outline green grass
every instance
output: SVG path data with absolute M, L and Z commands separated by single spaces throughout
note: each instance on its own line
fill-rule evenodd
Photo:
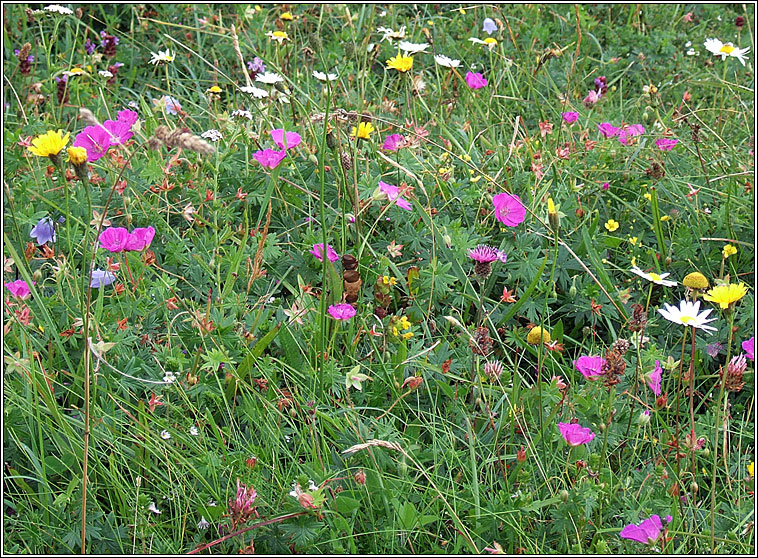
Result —
M 754 363 L 748 360 L 741 390 L 725 390 L 718 373 L 754 334 L 754 17 L 741 7 L 624 5 L 569 6 L 289 5 L 293 20 L 282 20 L 283 6 L 89 5 L 72 15 L 34 11 L 19 3 L 4 8 L 4 284 L 19 279 L 30 285 L 31 297 L 19 301 L 5 288 L 4 499 L 7 553 L 235 553 L 252 545 L 257 553 L 480 553 L 499 544 L 506 553 L 638 553 L 649 549 L 618 534 L 654 514 L 673 517 L 654 547 L 665 553 L 754 553 Z M 58 166 L 21 145 L 49 130 L 82 133 L 81 106 L 102 122 L 129 108 L 139 115 L 132 139 L 88 165 L 89 179 L 80 180 L 62 152 Z M 697 270 L 711 283 L 745 283 L 748 293 L 726 312 L 699 297 L 718 331 L 712 335 L 666 321 L 657 309 L 694 296 L 681 281 Z M 647 339 L 622 354 L 619 383 L 586 380 L 572 362 L 583 355 L 606 356 L 638 327 Z M 310 251 L 318 242 L 355 257 L 361 282 L 352 319 L 338 323 L 327 311 L 347 295 L 344 261 L 317 260 Z M 104 218 L 114 227 L 154 227 L 156 233 L 148 252 L 109 253 L 97 240 Z M 386 67 L 399 48 L 376 29 L 406 29 L 406 41 L 430 44 L 405 74 Z M 273 145 L 271 129 L 295 130 L 303 139 L 273 171 L 262 167 L 252 155 Z M 516 193 L 527 210 L 524 221 L 512 228 L 496 220 L 491 197 L 502 192 Z M 488 244 L 506 253 L 485 279 L 477 276 L 468 250 Z M 712 36 L 750 50 L 746 64 L 713 56 L 702 44 Z M 598 133 L 602 122 L 644 125 L 645 132 L 626 145 Z M 556 426 L 574 419 L 596 435 L 590 443 L 570 448 Z M 257 56 L 284 81 L 273 85 L 249 81 L 245 66 Z M 162 126 L 194 136 L 182 150 L 148 142 Z M 28 234 L 47 215 L 56 223 L 56 242 L 40 248 Z M 232 517 L 238 480 L 257 491 L 253 510 Z M 119 263 L 114 284 L 89 290 L 90 269 L 105 267 Z M 389 203 L 378 189 L 379 181 L 399 186 L 411 210 Z M 655 286 L 629 271 L 634 265 L 677 281 L 674 287 Z M 657 400 L 643 376 L 663 363 L 662 398 Z M 85 41 L 99 45 L 101 30 L 120 39 L 111 58 L 103 45 L 88 55 Z M 191 149 L 208 129 L 221 133 L 210 154 Z M 609 88 L 592 108 L 582 103 L 601 75 Z M 496 20 L 495 46 L 480 45 L 484 17 Z M 528 344 L 528 332 L 535 324 L 550 332 L 552 343 Z M 487 87 L 470 90 L 464 78 L 469 70 L 485 74 Z M 408 144 L 396 152 L 381 149 L 389 134 L 402 134 Z M 29 42 L 34 60 L 28 70 L 13 52 Z M 375 127 L 367 140 L 350 137 L 359 120 Z M 456 71 L 434 63 L 434 53 L 462 60 Z M 176 115 L 154 103 L 166 95 L 182 104 Z M 68 77 L 65 99 L 56 80 L 76 66 L 87 74 Z M 168 49 L 176 56 L 168 63 L 150 64 L 151 54 Z M 654 142 L 664 136 L 680 140 L 671 151 L 660 151 Z M 485 375 L 485 364 L 497 360 L 503 365 L 498 379 Z M 240 90 L 251 83 L 270 94 L 259 100 Z M 701 449 L 684 446 L 693 424 Z M 317 81 L 312 71 L 338 73 L 333 82 Z M 548 197 L 555 202 L 560 224 L 548 216 Z M 265 35 L 279 29 L 288 35 L 281 44 Z M 575 124 L 561 123 L 568 110 L 579 113 Z M 686 385 L 691 362 L 694 375 L 692 399 Z M 724 259 L 726 243 L 738 251 Z

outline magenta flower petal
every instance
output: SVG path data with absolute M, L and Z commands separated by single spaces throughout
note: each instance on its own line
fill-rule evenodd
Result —
M 479 89 L 485 87 L 488 83 L 487 79 L 480 73 L 474 73 L 469 71 L 465 76 L 465 80 L 467 84 L 470 89 Z
M 135 228 L 130 235 L 126 245 L 125 250 L 132 251 L 141 251 L 149 247 L 155 235 L 155 229 L 151 226 L 144 228 Z
M 567 123 L 568 124 L 572 124 L 578 120 L 579 114 L 576 112 L 563 112 L 562 115 L 563 121 Z
M 346 321 L 350 319 L 356 315 L 356 310 L 349 304 L 329 305 L 328 312 L 332 318 L 342 321 Z
M 635 124 L 620 130 L 618 134 L 618 139 L 621 144 L 627 145 L 629 140 L 634 137 L 638 135 L 644 134 L 645 130 L 643 126 L 639 124 Z
M 31 293 L 30 289 L 27 283 L 23 280 L 20 279 L 13 282 L 5 283 L 5 287 L 9 290 L 14 297 L 23 300 L 29 297 Z
M 404 136 L 400 134 L 393 134 L 387 136 L 383 144 L 382 149 L 386 151 L 396 151 L 401 147 L 399 147 L 405 140 Z
M 579 424 L 563 423 L 558 423 L 559 429 L 564 439 L 569 445 L 573 447 L 588 443 L 594 439 L 595 435 L 589 428 L 582 428 Z
M 73 146 L 85 148 L 89 162 L 97 161 L 104 156 L 111 144 L 111 135 L 108 130 L 100 126 L 88 126 L 81 131 L 76 137 Z
M 517 226 L 524 221 L 526 213 L 526 209 L 517 195 L 505 192 L 493 196 L 493 204 L 495 208 L 495 218 L 505 225 L 511 227 Z
M 604 374 L 602 368 L 605 364 L 605 359 L 599 356 L 582 356 L 573 362 L 575 367 L 586 379 L 593 381 Z
M 138 119 L 138 115 L 135 111 L 129 110 L 122 110 L 117 113 L 117 121 L 126 123 L 131 127 L 136 123 Z
M 113 253 L 118 253 L 127 250 L 127 245 L 130 239 L 130 235 L 126 228 L 120 227 L 109 227 L 102 231 L 99 237 L 101 247 Z
M 287 132 L 283 129 L 276 129 L 271 131 L 272 138 L 276 144 L 281 149 L 292 149 L 301 143 L 302 139 L 298 133 L 294 132 Z M 286 145 L 284 144 L 286 139 Z
M 607 122 L 596 125 L 598 129 L 605 138 L 615 137 L 620 133 L 620 129 Z
M 661 392 L 662 368 L 659 361 L 657 359 L 656 362 L 655 369 L 648 373 L 645 378 L 648 386 L 653 392 L 656 396 L 660 396 Z
M 270 149 L 264 149 L 266 150 L 258 151 L 253 154 L 253 158 L 261 164 L 265 168 L 273 169 L 277 167 L 286 156 L 288 150 L 282 149 L 281 151 L 277 151 Z
M 379 181 L 379 190 L 387 196 L 390 201 L 394 201 L 399 195 L 399 189 L 397 186 L 383 182 L 384 181 Z
M 396 205 L 401 208 L 409 211 L 412 210 L 412 206 L 404 197 L 400 196 L 398 196 L 395 201 Z
M 749 339 L 741 344 L 742 348 L 746 354 L 746 358 L 754 362 L 754 336 Z
M 656 146 L 662 151 L 671 151 L 675 145 L 680 141 L 676 139 L 663 138 L 656 140 Z
M 645 544 L 652 544 L 656 542 L 660 536 L 663 527 L 662 522 L 659 516 L 655 514 L 649 518 L 644 520 L 638 525 L 632 524 L 625 526 L 623 530 L 619 533 L 620 538 L 624 538 Z
M 319 261 L 323 261 L 323 243 L 314 244 L 310 251 Z M 331 245 L 327 244 L 327 257 L 330 262 L 334 262 L 338 260 L 339 256 L 336 252 Z

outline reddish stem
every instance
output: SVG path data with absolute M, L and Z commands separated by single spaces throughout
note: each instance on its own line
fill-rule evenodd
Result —
M 263 521 L 229 534 L 197 548 L 187 553 L 190 554 L 196 554 L 206 549 L 216 545 L 238 535 L 243 534 L 254 529 L 289 519 L 307 514 L 308 512 L 304 511 L 289 514 L 276 518 Z

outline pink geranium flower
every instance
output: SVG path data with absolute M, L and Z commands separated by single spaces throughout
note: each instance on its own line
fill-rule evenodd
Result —
M 265 168 L 273 169 L 277 167 L 286 156 L 287 150 L 283 149 L 279 151 L 268 149 L 255 152 L 252 157 L 261 164 Z
M 656 146 L 662 151 L 671 151 L 675 145 L 680 141 L 676 139 L 663 138 L 656 140 Z
M 407 210 L 411 210 L 412 208 L 411 204 L 402 196 L 400 196 L 398 187 L 394 185 L 389 184 L 379 180 L 379 189 L 382 193 L 386 195 L 390 202 L 394 201 L 396 205 L 402 208 Z
M 465 80 L 467 84 L 470 89 L 479 89 L 485 87 L 488 83 L 487 79 L 480 73 L 474 73 L 469 71 L 465 76 Z
M 584 444 L 586 444 L 594 439 L 595 435 L 589 428 L 582 428 L 579 424 L 563 423 L 558 423 L 559 429 L 564 439 L 570 446 L 575 447 Z
M 281 149 L 292 149 L 301 143 L 302 139 L 298 133 L 294 132 L 285 132 L 284 129 L 276 129 L 271 131 L 272 138 L 276 144 Z M 284 144 L 286 139 L 286 145 Z
M 619 142 L 625 145 L 628 145 L 629 140 L 638 135 L 644 134 L 645 130 L 643 126 L 639 124 L 634 124 L 620 130 L 618 134 L 618 138 Z
M 615 137 L 620 133 L 620 129 L 607 122 L 596 125 L 598 129 L 605 138 Z
M 86 126 L 76 137 L 73 146 L 78 147 L 83 147 L 87 152 L 87 158 L 90 163 L 98 160 L 104 156 L 111 144 L 111 136 L 106 128 L 99 126 Z
M 404 136 L 400 134 L 393 134 L 387 136 L 383 144 L 382 149 L 386 151 L 395 151 L 399 150 L 401 145 L 405 142 Z
M 13 282 L 5 283 L 5 286 L 15 298 L 22 300 L 26 299 L 30 296 L 31 292 L 29 287 L 27 283 L 23 280 L 20 279 Z
M 643 521 L 639 525 L 631 524 L 627 525 L 619 534 L 620 538 L 624 538 L 645 544 L 652 544 L 656 542 L 660 536 L 663 528 L 661 518 L 655 514 Z
M 313 244 L 312 250 L 310 251 L 319 261 L 323 261 L 323 243 Z M 327 257 L 330 262 L 333 262 L 339 259 L 339 256 L 336 252 L 331 246 L 332 245 L 327 244 Z
M 645 377 L 647 385 L 653 392 L 658 397 L 661 393 L 662 369 L 659 361 L 656 360 L 655 368 L 651 371 L 647 373 Z
M 135 228 L 130 235 L 126 245 L 125 250 L 130 251 L 141 251 L 149 247 L 155 235 L 155 229 L 151 226 L 144 228 Z
M 578 120 L 579 114 L 576 112 L 563 112 L 562 115 L 563 121 L 568 124 L 572 124 Z
M 113 253 L 118 253 L 128 249 L 127 246 L 130 239 L 130 235 L 126 228 L 120 227 L 109 227 L 101 232 L 99 239 L 101 247 Z
M 496 219 L 505 225 L 511 227 L 517 226 L 524 221 L 526 213 L 526 209 L 517 195 L 505 192 L 493 196 L 493 203 L 495 210 Z
M 605 359 L 599 356 L 582 356 L 573 362 L 575 367 L 586 379 L 593 381 L 604 374 L 602 368 L 605 364 Z
M 754 362 L 754 336 L 749 339 L 741 343 L 741 345 L 746 354 L 746 358 Z
M 338 304 L 329 306 L 328 311 L 331 317 L 337 320 L 342 321 L 346 321 L 350 319 L 356 315 L 356 310 L 349 304 Z

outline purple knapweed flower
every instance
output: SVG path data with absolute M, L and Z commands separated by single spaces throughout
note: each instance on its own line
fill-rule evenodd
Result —
M 577 112 L 562 112 L 561 114 L 564 122 L 568 124 L 572 124 L 576 122 L 577 121 L 579 117 L 579 113 Z
M 386 137 L 384 142 L 381 148 L 386 151 L 398 151 L 401 145 L 405 142 L 405 138 L 400 134 L 391 134 Z
M 680 141 L 676 139 L 663 138 L 656 140 L 656 146 L 662 151 L 671 151 L 675 145 Z
M 20 279 L 13 282 L 5 283 L 5 286 L 15 298 L 22 300 L 27 299 L 31 293 L 30 288 L 27 283 L 23 280 Z
M 346 321 L 350 319 L 356 315 L 356 310 L 349 304 L 340 304 L 336 305 L 329 305 L 328 312 L 332 318 L 341 321 Z
M 301 143 L 302 139 L 298 133 L 294 132 L 285 132 L 284 129 L 275 129 L 270 132 L 273 139 L 277 146 L 281 149 L 292 149 Z
M 746 354 L 746 358 L 754 362 L 754 336 L 749 339 L 741 343 L 741 345 Z
M 505 263 L 507 259 L 507 256 L 504 251 L 485 245 L 478 245 L 477 247 L 468 251 L 468 256 L 472 259 L 479 263 L 490 263 L 498 260 Z
M 29 236 L 37 241 L 38 246 L 41 246 L 49 242 L 55 243 L 56 239 L 56 235 L 54 225 L 52 219 L 49 217 L 44 217 L 38 221 L 37 225 L 33 227 Z
M 653 544 L 658 540 L 661 534 L 663 527 L 660 517 L 655 514 L 643 521 L 639 525 L 633 524 L 626 525 L 619 534 L 620 537 L 646 544 Z
M 582 428 L 579 424 L 563 423 L 558 423 L 559 429 L 564 439 L 570 446 L 575 447 L 581 445 L 586 444 L 594 439 L 595 435 L 589 428 Z
M 526 213 L 526 209 L 518 196 L 505 192 L 493 196 L 493 203 L 495 210 L 496 219 L 505 225 L 511 227 L 517 226 L 524 221 Z
M 107 286 L 113 283 L 116 278 L 114 274 L 110 272 L 103 270 L 99 269 L 95 269 L 92 273 L 92 278 L 90 284 L 90 288 L 99 288 L 103 286 Z
M 486 86 L 488 83 L 487 79 L 480 73 L 475 73 L 470 71 L 466 74 L 465 79 L 466 83 L 470 89 L 480 89 Z
M 323 261 L 323 243 L 314 244 L 310 251 L 319 261 Z M 338 260 L 339 256 L 336 252 L 331 245 L 327 244 L 327 258 L 330 262 L 334 262 Z
M 587 379 L 593 381 L 604 374 L 602 368 L 605 364 L 605 359 L 599 356 L 582 356 L 573 362 L 576 369 Z
M 485 18 L 483 22 L 483 31 L 490 35 L 498 30 L 498 27 L 495 21 L 491 18 Z
M 118 253 L 128 249 L 127 247 L 130 240 L 130 234 L 126 228 L 120 227 L 109 227 L 102 231 L 99 237 L 100 246 L 112 253 Z
M 656 360 L 655 368 L 649 372 L 645 375 L 645 379 L 648 386 L 653 392 L 656 396 L 660 396 L 661 392 L 662 368 L 659 361 Z
M 264 149 L 266 150 L 258 151 L 253 154 L 253 158 L 261 164 L 265 168 L 273 169 L 277 167 L 286 156 L 288 150 L 282 149 L 280 152 L 272 149 Z

